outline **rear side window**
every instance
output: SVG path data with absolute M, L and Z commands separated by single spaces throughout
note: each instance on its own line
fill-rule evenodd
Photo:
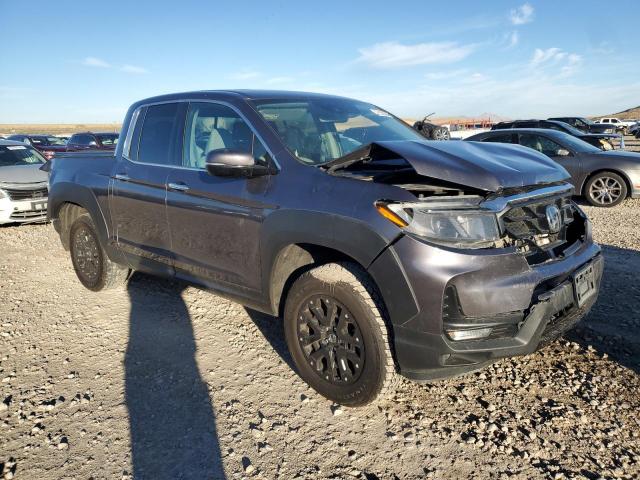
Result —
M 179 107 L 179 103 L 169 103 L 165 104 L 148 106 L 142 125 L 137 156 L 137 162 L 165 165 L 170 165 L 174 163 L 176 143 L 177 145 L 178 131 L 180 130 Z
M 92 135 L 82 134 L 76 134 L 78 135 L 74 135 L 70 138 L 69 143 L 72 144 L 84 146 L 88 146 L 96 143 Z
M 535 128 L 539 127 L 538 122 L 532 121 L 524 121 L 520 122 L 515 122 L 514 125 L 515 128 Z
M 512 134 L 504 134 L 502 135 L 495 135 L 484 139 L 483 142 L 507 143 L 512 143 Z

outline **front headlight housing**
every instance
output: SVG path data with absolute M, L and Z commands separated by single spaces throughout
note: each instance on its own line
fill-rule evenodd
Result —
M 8 196 L 8 195 L 4 190 L 0 189 L 0 199 L 7 198 Z
M 494 246 L 501 238 L 500 226 L 495 212 L 483 209 L 479 205 L 483 198 L 474 196 L 461 198 L 457 197 L 443 197 L 432 200 L 417 202 L 401 202 L 379 201 L 374 205 L 380 214 L 407 232 L 438 244 L 460 248 L 482 248 Z

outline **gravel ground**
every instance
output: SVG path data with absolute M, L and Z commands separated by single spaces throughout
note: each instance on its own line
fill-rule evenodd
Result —
M 593 220 L 596 239 L 603 245 L 607 265 L 600 299 L 587 319 L 564 339 L 531 356 L 503 360 L 479 372 L 459 378 L 422 385 L 403 382 L 390 400 L 360 409 L 344 409 L 331 404 L 306 386 L 294 373 L 284 344 L 280 321 L 248 310 L 200 289 L 175 282 L 136 274 L 126 287 L 98 294 L 82 289 L 52 227 L 45 225 L 0 227 L 0 475 L 6 479 L 117 478 L 357 478 L 361 479 L 414 478 L 638 478 L 640 474 L 640 293 L 636 272 L 640 270 L 640 200 L 629 200 L 614 210 L 585 207 Z

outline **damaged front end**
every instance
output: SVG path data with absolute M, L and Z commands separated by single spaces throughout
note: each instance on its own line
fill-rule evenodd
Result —
M 325 166 L 330 174 L 396 186 L 412 193 L 416 201 L 401 202 L 390 199 L 380 199 L 374 203 L 377 211 L 408 235 L 415 236 L 439 246 L 457 249 L 510 249 L 526 257 L 529 264 L 536 264 L 562 257 L 571 251 L 571 246 L 584 239 L 587 228 L 587 218 L 572 200 L 573 187 L 563 181 L 568 175 L 562 167 L 526 150 L 502 146 L 475 145 L 470 148 L 460 142 L 439 143 L 435 146 L 410 142 L 380 142 L 368 146 Z

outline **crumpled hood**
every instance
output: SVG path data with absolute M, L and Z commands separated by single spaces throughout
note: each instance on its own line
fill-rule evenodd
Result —
M 45 172 L 40 170 L 41 164 L 33 164 L 31 165 L 0 166 L 0 187 L 4 184 L 20 184 L 43 183 L 48 181 L 48 174 Z
M 419 175 L 487 191 L 495 192 L 502 189 L 550 183 L 566 180 L 571 177 L 563 167 L 546 156 L 536 151 L 522 146 L 505 144 L 462 141 L 380 141 L 366 146 L 369 152 L 368 157 L 370 161 L 389 159 L 395 156 L 405 159 Z M 359 153 L 354 152 L 340 159 L 335 160 L 329 165 L 339 165 L 352 159 Z

